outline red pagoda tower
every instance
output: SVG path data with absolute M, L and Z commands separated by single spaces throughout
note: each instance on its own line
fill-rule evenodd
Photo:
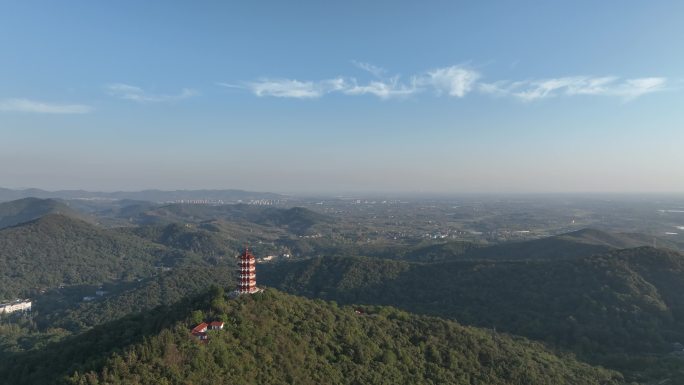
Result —
M 255 258 L 251 251 L 246 246 L 244 252 L 240 255 L 238 263 L 238 277 L 237 294 L 252 294 L 260 291 L 256 285 L 256 275 Z

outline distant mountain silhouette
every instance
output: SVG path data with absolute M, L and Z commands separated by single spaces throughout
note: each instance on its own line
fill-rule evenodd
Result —
M 296 234 L 304 234 L 317 224 L 331 223 L 333 219 L 305 208 L 295 207 L 287 209 L 265 206 L 241 204 L 212 206 L 204 205 L 170 204 L 143 211 L 136 218 L 137 222 L 143 224 L 187 222 L 196 223 L 219 220 L 234 222 L 242 221 L 267 226 L 274 226 L 282 228 Z
M 254 192 L 234 189 L 218 190 L 177 190 L 173 191 L 155 190 L 107 192 L 94 192 L 82 190 L 69 190 L 49 191 L 38 189 L 29 189 L 17 190 L 0 188 L 0 201 L 5 201 L 14 200 L 27 197 L 50 198 L 73 199 L 125 199 L 158 202 L 167 202 L 181 200 L 222 200 L 226 203 L 242 201 L 265 199 L 283 199 L 287 197 L 279 194 L 264 192 Z
M 631 233 L 612 233 L 595 229 L 584 229 L 573 232 L 539 239 L 524 241 L 508 242 L 487 246 L 460 241 L 448 242 L 442 244 L 430 245 L 413 249 L 406 253 L 406 259 L 418 261 L 470 259 L 514 260 L 525 259 L 529 260 L 540 259 L 561 259 L 583 257 L 606 252 L 612 250 L 652 245 L 654 237 L 643 234 Z M 670 241 L 658 238 L 657 246 L 678 250 L 678 246 Z
M 42 199 L 30 197 L 12 201 L 0 203 L 0 228 L 7 227 L 37 219 L 48 214 L 59 214 L 84 219 L 85 216 L 72 209 L 65 203 L 54 199 Z

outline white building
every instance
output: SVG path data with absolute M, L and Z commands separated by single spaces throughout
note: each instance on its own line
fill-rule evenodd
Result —
M 30 300 L 16 300 L 12 302 L 0 304 L 0 313 L 12 313 L 18 311 L 26 311 L 31 309 L 32 303 Z

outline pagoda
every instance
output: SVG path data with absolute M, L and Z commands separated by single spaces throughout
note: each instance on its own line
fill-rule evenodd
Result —
M 238 283 L 236 293 L 239 294 L 251 294 L 259 292 L 260 290 L 256 285 L 256 275 L 255 258 L 251 251 L 246 246 L 244 252 L 239 256 L 238 267 Z

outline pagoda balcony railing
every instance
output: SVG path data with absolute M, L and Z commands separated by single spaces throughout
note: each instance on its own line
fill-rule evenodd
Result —
M 255 274 L 251 274 L 249 275 L 241 275 L 240 274 L 239 279 L 243 280 L 246 279 L 256 279 L 256 275 Z

